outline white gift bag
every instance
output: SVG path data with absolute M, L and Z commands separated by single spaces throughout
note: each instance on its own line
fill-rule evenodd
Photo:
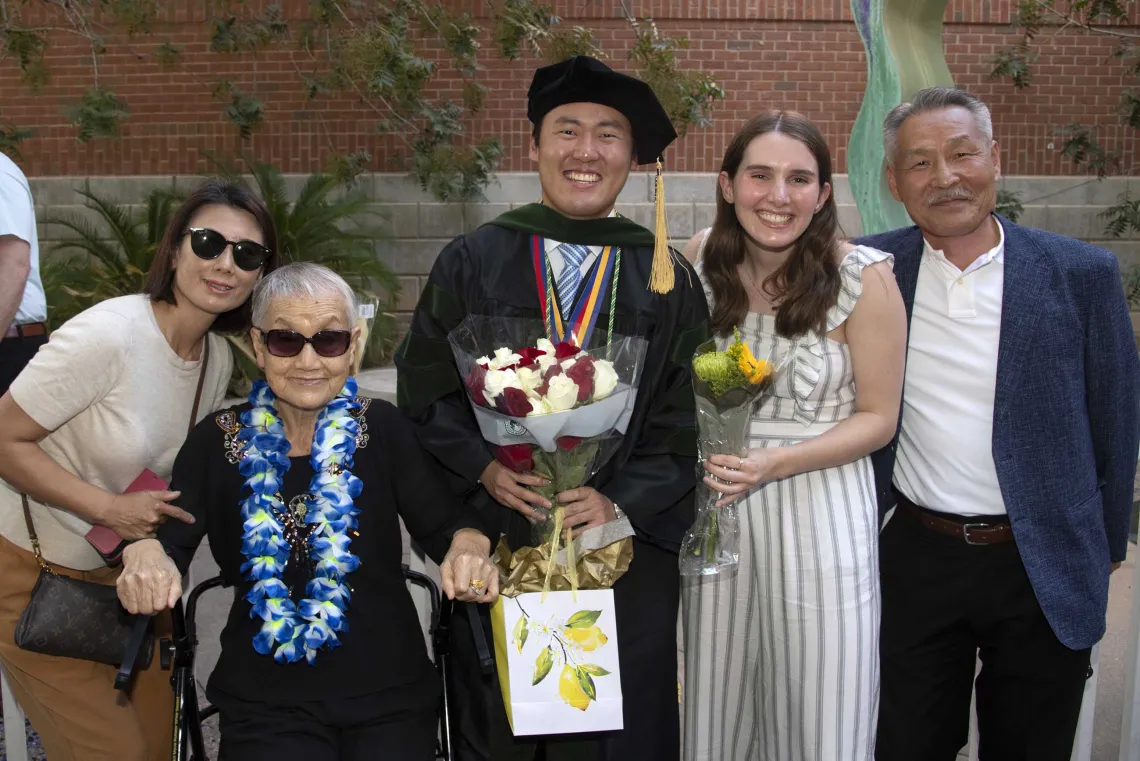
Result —
M 612 589 L 579 591 L 576 601 L 572 592 L 550 592 L 543 603 L 541 593 L 525 593 L 513 598 L 498 598 L 491 610 L 497 668 L 503 700 L 514 735 L 561 734 L 623 729 L 623 718 L 615 609 Z

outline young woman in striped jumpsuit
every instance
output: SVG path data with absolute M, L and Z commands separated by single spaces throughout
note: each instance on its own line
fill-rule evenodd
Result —
M 716 455 L 706 464 L 726 502 L 740 498 L 741 558 L 735 572 L 685 581 L 683 602 L 685 635 L 684 758 L 692 761 L 871 761 L 878 703 L 878 634 L 880 601 L 877 562 L 878 518 L 870 454 L 893 438 L 899 410 L 905 351 L 905 314 L 888 253 L 840 242 L 828 149 L 818 129 L 801 114 L 772 111 L 747 122 L 729 146 L 718 181 L 716 221 L 686 247 L 705 285 L 712 313 L 712 326 L 724 348 L 736 326 L 756 357 L 791 354 L 790 361 L 753 415 L 748 456 Z

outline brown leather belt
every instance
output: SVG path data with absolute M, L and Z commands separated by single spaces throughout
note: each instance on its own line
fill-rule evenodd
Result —
M 1013 542 L 1014 536 L 1010 523 L 960 522 L 939 517 L 913 503 L 913 502 L 899 494 L 896 499 L 899 512 L 917 521 L 926 528 L 935 532 L 960 539 L 971 545 L 986 545 Z
M 9 338 L 30 337 L 46 335 L 47 331 L 45 323 L 40 322 L 29 323 L 18 325 L 12 324 L 4 335 L 5 339 Z

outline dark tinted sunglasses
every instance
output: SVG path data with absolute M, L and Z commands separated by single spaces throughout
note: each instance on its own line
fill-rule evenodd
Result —
M 267 331 L 261 331 L 262 339 L 270 354 L 279 357 L 292 357 L 298 355 L 306 344 L 311 344 L 318 355 L 325 357 L 339 357 L 346 353 L 351 343 L 351 332 L 344 330 L 321 330 L 309 338 L 295 331 L 275 329 Z
M 246 271 L 257 271 L 272 254 L 270 249 L 253 241 L 245 240 L 236 242 L 227 240 L 220 232 L 207 228 L 188 228 L 192 251 L 200 258 L 206 260 L 215 259 L 223 253 L 227 245 L 232 246 L 234 262 L 240 268 Z

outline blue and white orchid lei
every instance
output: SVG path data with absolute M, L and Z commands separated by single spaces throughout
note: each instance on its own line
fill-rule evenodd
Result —
M 240 570 L 254 585 L 244 598 L 252 605 L 250 617 L 260 617 L 264 623 L 253 641 L 254 650 L 263 655 L 271 654 L 278 663 L 293 663 L 304 657 L 312 665 L 320 648 L 335 649 L 340 643 L 337 633 L 347 631 L 346 611 L 351 593 L 343 579 L 359 567 L 359 559 L 349 552 L 350 532 L 358 526 L 354 500 L 361 492 L 362 482 L 351 473 L 360 423 L 353 414 L 361 409 L 355 379 L 348 378 L 343 389 L 321 412 L 316 423 L 310 460 L 314 472 L 305 523 L 311 526 L 307 550 L 316 564 L 313 578 L 306 584 L 305 599 L 295 605 L 281 577 L 292 551 L 278 517 L 287 513 L 279 493 L 290 464 L 290 444 L 276 409 L 276 398 L 265 381 L 256 381 L 248 398 L 253 407 L 241 415 L 242 427 L 236 438 L 242 443 L 244 455 L 239 468 L 251 493 L 242 503 L 243 539 L 241 550 L 246 559 Z

